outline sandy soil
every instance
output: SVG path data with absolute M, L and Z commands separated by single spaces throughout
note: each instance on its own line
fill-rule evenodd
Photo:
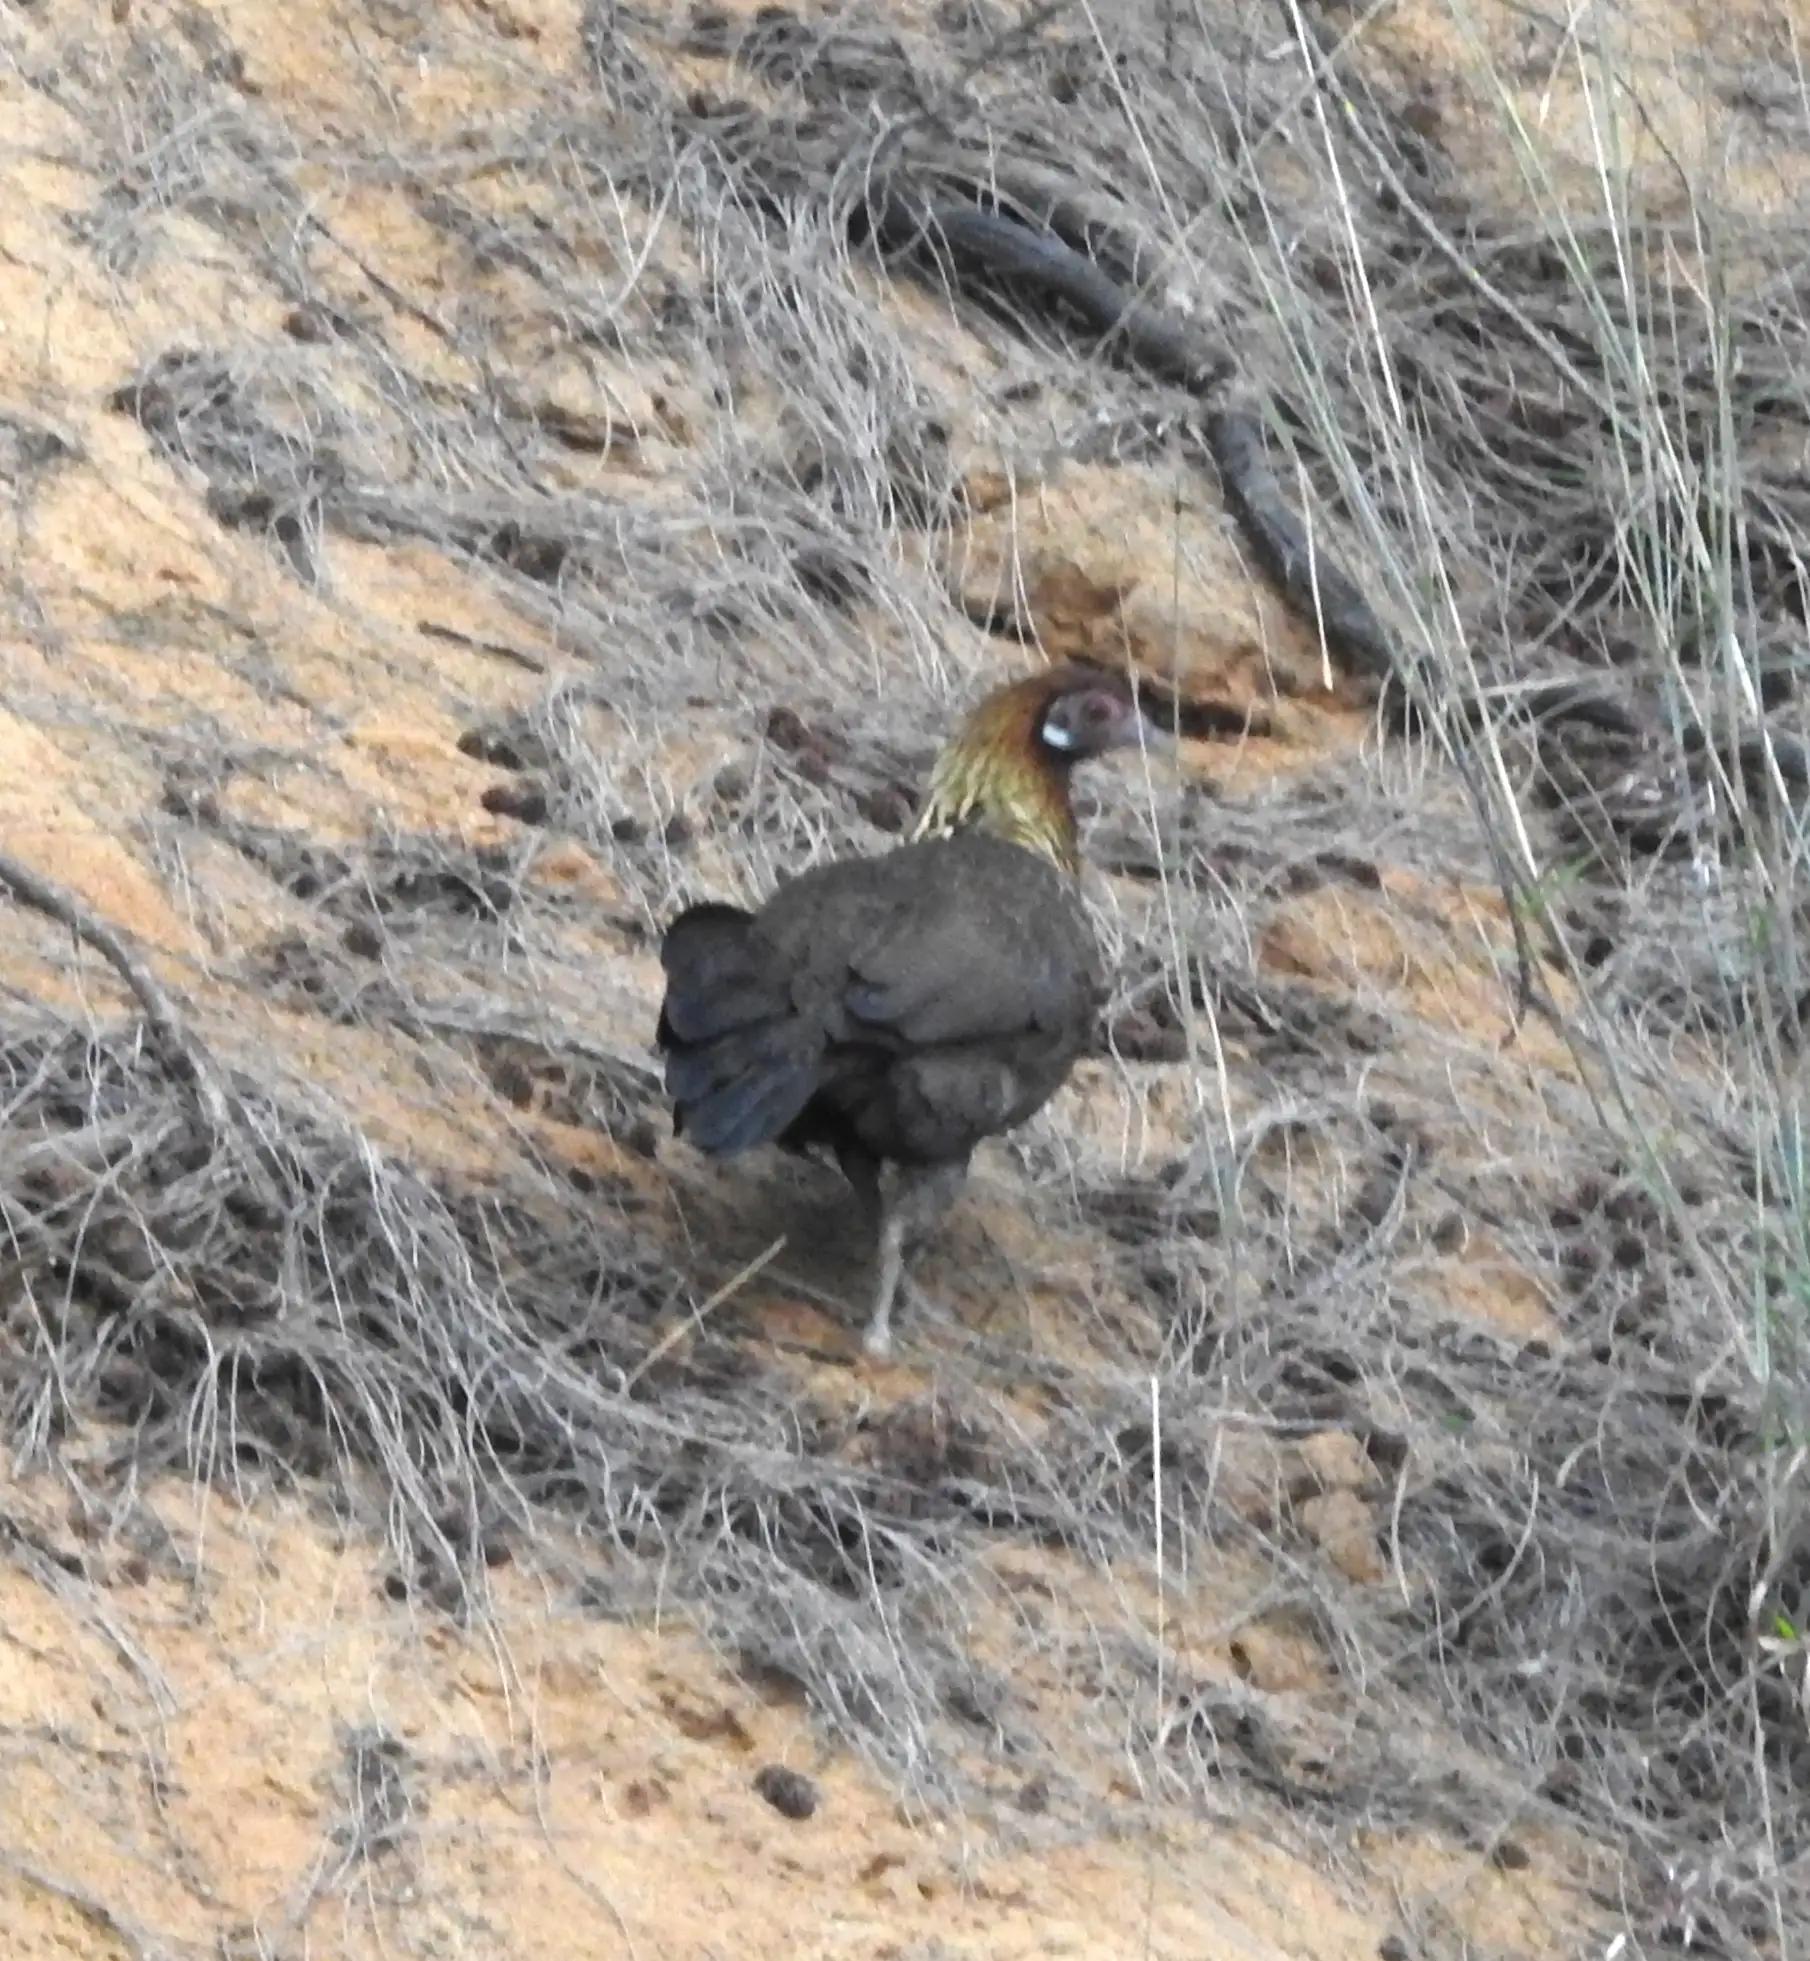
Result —
M 381 1567 L 347 1524 L 287 1499 L 249 1503 L 159 1488 L 121 1517 L 96 1518 L 44 1480 L 7 1492 L 8 1567 L 0 1586 L 0 1745 L 8 1794 L 0 1863 L 0 1934 L 19 1961 L 78 1955 L 477 1953 L 516 1956 L 1106 1956 L 1371 1957 L 1393 1929 L 1430 1913 L 1500 1952 L 1559 1951 L 1584 1906 L 1537 1865 L 1518 1872 L 1381 1836 L 1348 1845 L 1336 1863 L 1308 1858 L 1275 1828 L 1199 1829 L 1120 1777 L 1104 1781 L 1097 1823 L 1050 1814 L 1029 1782 L 992 1823 L 911 1816 L 857 1764 L 816 1746 L 796 1707 L 759 1691 L 684 1631 L 617 1624 L 504 1566 L 480 1624 L 462 1628 L 386 1600 Z M 1301 1698 L 1317 1687 L 1313 1655 L 1259 1623 L 1242 1636 L 1241 1668 L 1271 1693 Z M 776 1767 L 802 1780 L 811 1815 L 790 1817 L 761 1794 Z M 1019 1559 L 1018 1585 L 1075 1584 L 1080 1576 Z

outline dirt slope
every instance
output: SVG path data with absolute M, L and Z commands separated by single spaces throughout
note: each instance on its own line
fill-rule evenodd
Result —
M 0 844 L 128 938 L 249 1114 L 232 1149 L 199 1154 L 112 968 L 53 921 L 14 911 L 4 951 L 11 1475 L 0 1506 L 0 1942 L 8 1955 L 1549 1956 L 1677 1932 L 1677 1903 L 1648 1885 L 1683 1814 L 1653 1801 L 1631 1853 L 1566 1722 L 1486 1714 L 1561 1650 L 1564 1590 L 1513 1592 L 1576 1524 L 1514 1515 L 1547 1450 L 1582 1484 L 1611 1378 L 1669 1397 L 1692 1357 L 1651 1332 L 1676 1248 L 1638 1193 L 1584 1044 L 1575 969 L 1544 947 L 1548 1020 L 1514 1014 L 1512 921 L 1457 772 L 1381 730 L 1372 701 L 1254 569 L 1215 485 L 1172 440 L 1177 407 L 1046 338 L 830 253 L 805 225 L 772 242 L 743 180 L 709 176 L 754 121 L 900 88 L 906 50 L 969 34 L 993 63 L 925 71 L 1015 129 L 1023 80 L 985 8 L 865 10 L 818 65 L 781 10 L 376 3 L 0 6 L 0 473 L 10 488 L 0 633 Z M 840 1243 L 834 1184 L 761 1165 L 713 1175 L 666 1138 L 647 1070 L 659 923 L 683 896 L 750 894 L 831 843 L 884 846 L 953 707 L 1038 653 L 1131 663 L 1200 713 L 1173 764 L 1096 788 L 1096 898 L 1122 966 L 1112 1045 L 1025 1140 L 992 1154 L 923 1268 L 929 1302 L 895 1367 L 861 1367 L 848 1331 L 861 1247 Z M 1534 77 L 1519 10 L 1398 7 L 1359 52 L 1391 104 L 1420 91 L 1448 189 L 1499 211 L 1519 193 L 1480 129 L 1481 53 L 1517 63 L 1567 189 L 1589 186 L 1587 84 Z M 1810 147 L 1762 89 L 1719 189 L 1761 218 L 1801 197 Z M 1627 1090 L 1618 1121 L 1722 1120 L 1721 1057 L 1700 1030 Z M 1673 72 L 1631 83 L 1664 176 L 1699 98 Z M 1034 38 L 1038 83 L 1107 91 L 1087 32 Z M 1313 120 L 1294 82 L 1262 70 L 1301 123 L 1274 161 L 1276 210 L 1305 195 Z M 1720 18 L 1761 78 L 1783 73 L 1776 18 Z M 1202 250 L 1173 295 L 1217 318 L 1232 285 Z M 812 1815 L 792 1819 L 756 1786 L 772 1765 L 809 1778 Z M 1673 1445 L 1659 1429 L 1600 1475 L 1658 1478 Z M 1679 61 L 1725 58 L 1695 13 Z M 1482 1674 L 1447 1666 L 1460 1623 Z
M 1134 1830 L 1080 1830 L 1025 1795 L 995 1824 L 909 1818 L 843 1755 L 814 1747 L 793 1706 L 758 1692 L 682 1631 L 613 1626 L 558 1608 L 536 1583 L 500 1576 L 494 1628 L 475 1634 L 380 1606 L 382 1572 L 324 1518 L 287 1503 L 197 1508 L 187 1493 L 159 1492 L 116 1542 L 72 1533 L 39 1488 L 14 1513 L 20 1565 L 7 1587 L 9 1816 L 0 1917 L 11 1955 L 308 1951 L 365 1955 L 408 1949 L 518 1954 L 1085 1955 L 1156 1953 L 1369 1956 L 1407 1911 L 1433 1910 L 1499 1947 L 1556 1941 L 1579 1908 L 1547 1877 L 1449 1861 L 1412 1842 L 1364 1844 L 1361 1873 L 1334 1874 L 1239 1827 L 1191 1831 L 1127 1787 L 1104 1799 Z M 807 1778 L 817 1809 L 803 1820 L 779 1812 L 754 1786 L 777 1766 Z

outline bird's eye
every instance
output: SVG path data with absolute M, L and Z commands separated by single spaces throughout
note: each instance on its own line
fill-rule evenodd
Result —
M 1098 726 L 1109 720 L 1113 712 L 1113 704 L 1103 696 L 1095 695 L 1088 698 L 1084 707 L 1084 716 L 1089 723 Z

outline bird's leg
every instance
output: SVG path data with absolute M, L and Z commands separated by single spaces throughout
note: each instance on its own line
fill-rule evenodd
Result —
M 961 1186 L 966 1173 L 966 1162 L 925 1167 L 897 1167 L 890 1192 L 882 1187 L 876 1283 L 869 1319 L 863 1337 L 863 1350 L 873 1359 L 884 1359 L 891 1351 L 891 1312 L 903 1277 L 905 1244 L 908 1233 L 928 1227 L 939 1217 Z
M 880 1162 L 850 1143 L 837 1146 L 837 1162 L 842 1173 L 873 1220 L 877 1254 L 876 1282 L 863 1345 L 868 1354 L 882 1358 L 890 1349 L 890 1314 L 903 1266 L 904 1238 L 908 1220 L 889 1192 Z
M 891 1348 L 890 1316 L 903 1268 L 904 1239 L 908 1222 L 905 1210 L 894 1198 L 883 1202 L 878 1239 L 877 1274 L 872 1306 L 863 1337 L 863 1349 L 871 1359 L 883 1359 L 889 1355 Z

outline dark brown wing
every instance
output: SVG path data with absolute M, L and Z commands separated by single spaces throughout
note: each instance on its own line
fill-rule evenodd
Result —
M 979 1140 L 1021 1122 L 1053 1094 L 1088 1043 L 1097 1003 L 1098 973 L 1094 939 L 1071 882 L 1042 858 L 1002 841 L 976 836 L 909 845 L 883 858 L 824 866 L 780 890 L 762 913 L 758 928 L 791 971 L 795 1009 L 821 1028 L 827 1045 L 820 1099 L 875 1155 L 930 1160 L 965 1157 Z
M 849 1034 L 864 1026 L 915 1047 L 956 1044 L 1069 1027 L 1090 1013 L 1098 983 L 1096 944 L 1072 883 L 1045 860 L 1015 845 L 978 835 L 909 845 L 878 859 L 838 861 L 805 874 L 782 888 L 761 912 L 758 928 L 794 973 L 794 997 L 848 1023 Z

